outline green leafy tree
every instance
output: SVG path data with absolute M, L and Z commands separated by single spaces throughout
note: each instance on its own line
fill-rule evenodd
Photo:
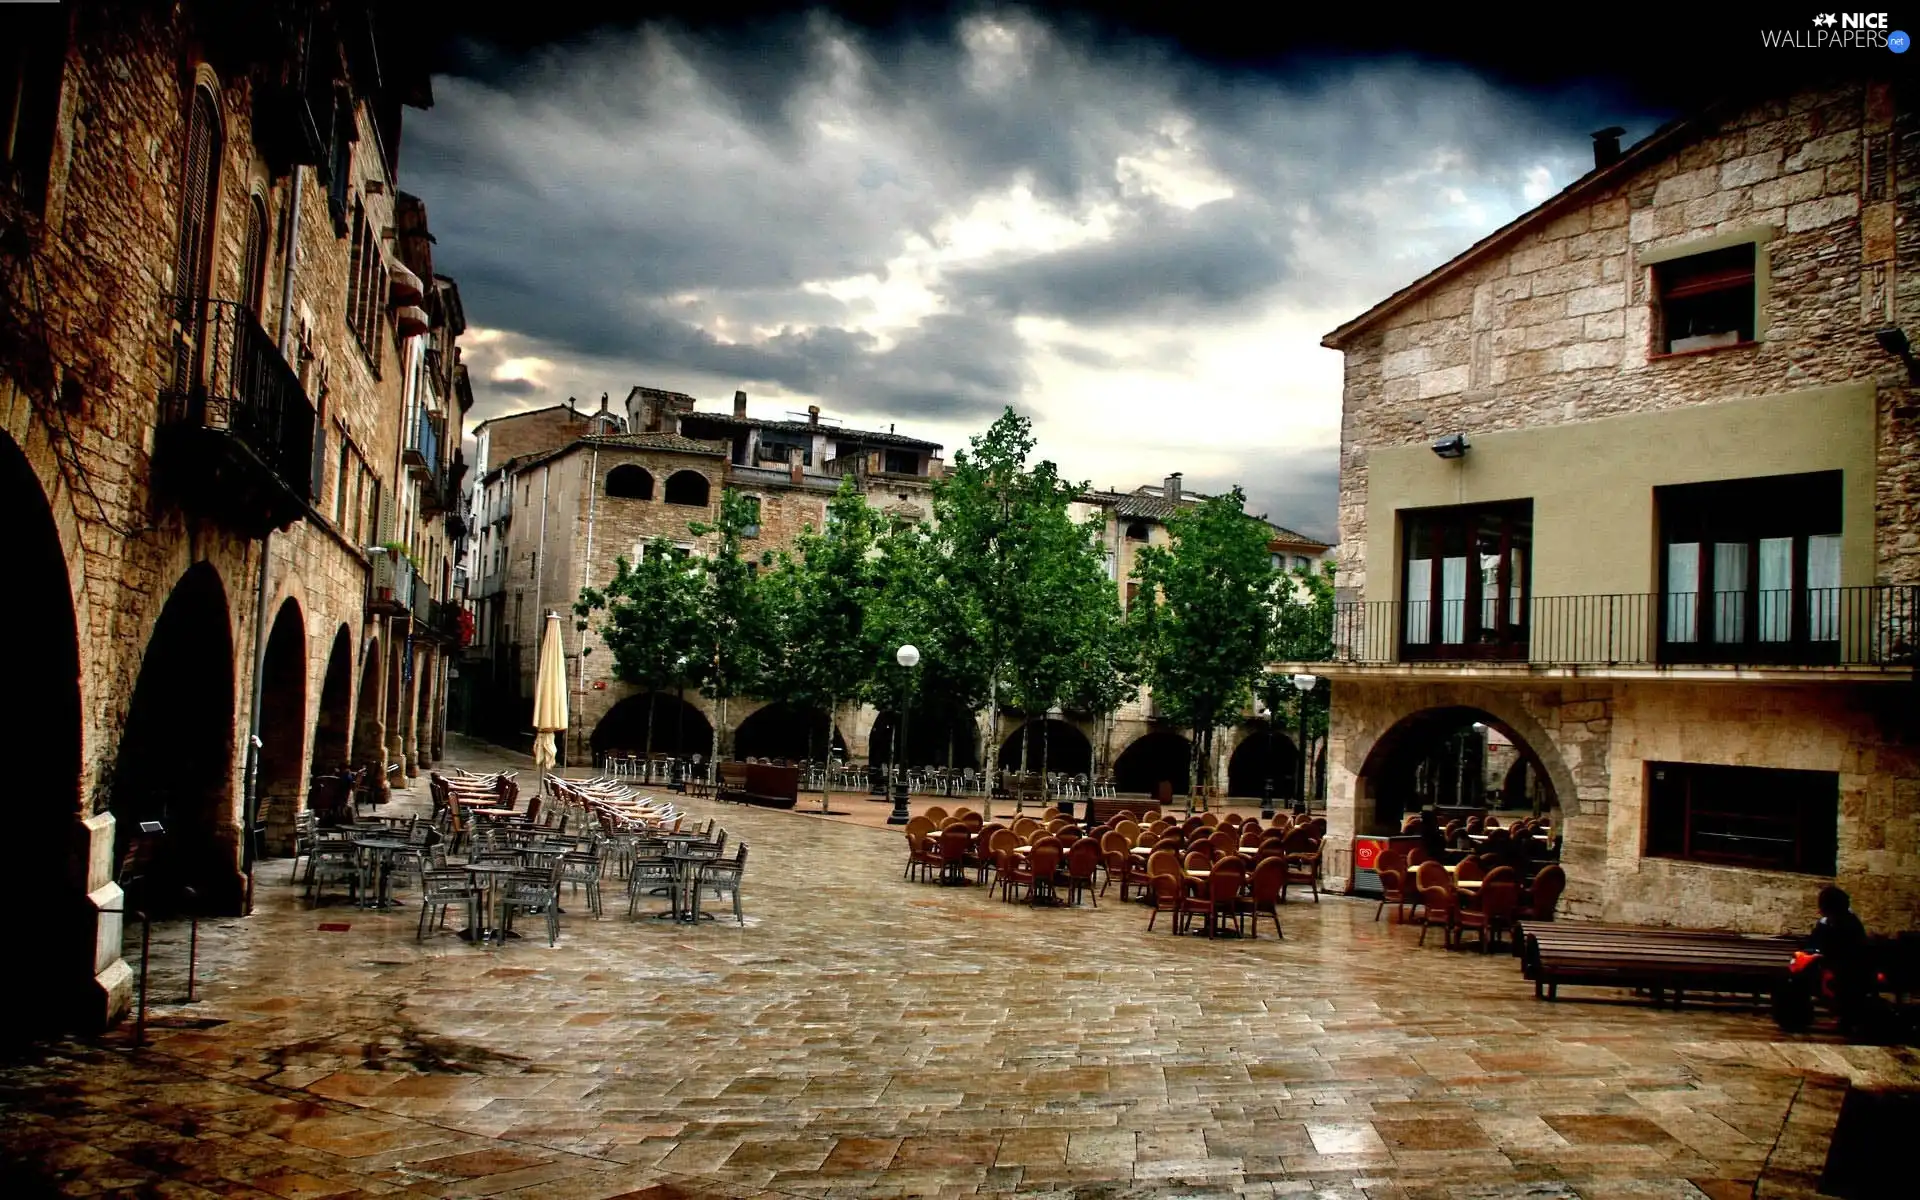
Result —
M 839 706 L 863 695 L 874 673 L 879 628 L 869 617 L 886 584 L 879 550 L 887 529 L 883 517 L 869 505 L 853 476 L 846 476 L 829 506 L 825 530 L 805 529 L 764 582 L 766 605 L 775 633 L 761 695 L 800 707 L 820 707 L 826 711 L 826 744 L 830 750 Z M 828 807 L 827 789 L 822 788 L 822 810 Z
M 1209 499 L 1168 519 L 1171 545 L 1140 550 L 1133 575 L 1153 602 L 1136 605 L 1135 626 L 1141 638 L 1147 676 L 1158 703 L 1193 732 L 1194 783 L 1211 776 L 1214 731 L 1224 719 L 1248 705 L 1252 684 L 1267 664 L 1274 631 L 1274 578 L 1267 525 L 1244 512 L 1244 495 L 1237 486 L 1231 493 Z
M 878 706 L 901 712 L 910 689 L 917 728 L 948 730 L 947 762 L 954 758 L 953 731 L 986 705 L 989 671 L 981 635 L 977 596 L 966 585 L 970 575 L 946 556 L 947 544 L 930 525 L 898 523 L 885 540 L 879 566 L 885 583 L 872 613 L 876 635 L 873 672 L 869 697 Z M 900 668 L 894 656 L 899 646 L 910 642 L 921 651 L 921 662 L 910 671 Z
M 691 522 L 688 529 L 697 537 L 716 536 L 712 549 L 703 561 L 704 575 L 699 592 L 701 631 L 698 656 L 689 671 L 704 694 L 718 705 L 711 752 L 716 771 L 723 745 L 731 744 L 726 712 L 730 700 L 737 696 L 757 694 L 764 682 L 768 648 L 774 643 L 772 616 L 759 584 L 758 569 L 771 555 L 752 558 L 742 549 L 744 530 L 759 523 L 757 509 L 733 488 L 723 489 L 717 519 L 712 523 Z
M 669 687 L 683 687 L 688 681 L 687 664 L 698 657 L 702 643 L 702 623 L 699 618 L 700 577 L 665 539 L 656 538 L 645 547 L 640 562 L 631 565 L 624 557 L 617 559 L 614 579 L 603 589 L 584 588 L 573 606 L 577 628 L 585 632 L 598 619 L 597 632 L 612 657 L 615 677 L 648 690 L 648 710 L 645 752 L 651 759 L 657 695 Z
M 1275 582 L 1273 660 L 1290 663 L 1315 663 L 1330 660 L 1333 652 L 1335 598 L 1333 563 L 1325 562 L 1317 569 L 1302 567 L 1279 577 Z M 1316 778 L 1324 775 L 1324 757 L 1330 714 L 1332 683 L 1323 677 L 1313 689 L 1303 694 L 1292 685 L 1290 675 L 1265 675 L 1258 690 L 1274 719 L 1299 737 L 1303 707 L 1305 719 L 1305 742 L 1297 749 L 1315 769 Z M 1320 790 L 1311 777 L 1305 790 L 1312 795 Z
M 1100 558 L 1091 538 L 1070 519 L 1070 504 L 1087 486 L 1063 480 L 1051 461 L 1028 462 L 1035 445 L 1030 421 L 1009 409 L 956 456 L 952 471 L 936 486 L 934 501 L 937 572 L 957 595 L 952 608 L 971 624 L 985 678 L 990 730 L 986 762 L 990 786 L 997 769 L 1000 707 L 1010 699 L 1030 714 L 1046 712 L 1064 696 L 1075 662 L 1072 605 L 1090 570 L 1100 572 Z
M 1078 637 L 1079 655 L 1067 690 L 1066 707 L 1090 715 L 1098 725 L 1099 739 L 1095 774 L 1106 772 L 1110 761 L 1114 713 L 1138 693 L 1143 677 L 1139 643 L 1127 626 L 1114 586 L 1101 574 L 1098 588 L 1090 592 L 1079 609 L 1083 625 Z

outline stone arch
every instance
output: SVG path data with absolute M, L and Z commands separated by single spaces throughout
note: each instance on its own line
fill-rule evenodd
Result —
M 700 472 L 689 469 L 682 469 L 669 476 L 662 491 L 662 498 L 666 504 L 694 507 L 705 507 L 710 503 L 711 486 L 707 476 Z
M 261 682 L 259 733 L 261 743 L 255 766 L 255 808 L 252 821 L 275 827 L 289 826 L 301 803 L 307 744 L 306 711 L 308 653 L 303 615 L 299 603 L 290 597 L 279 605 L 265 648 Z
M 1423 799 L 1418 778 L 1422 763 L 1431 763 L 1436 748 L 1477 721 L 1498 730 L 1513 743 L 1522 761 L 1530 764 L 1547 783 L 1548 807 L 1559 825 L 1560 809 L 1579 795 L 1575 781 L 1550 734 L 1513 698 L 1478 689 L 1459 689 L 1443 700 L 1413 708 L 1370 739 L 1350 741 L 1347 758 L 1354 775 L 1354 813 L 1356 825 L 1366 825 L 1371 832 L 1393 832 L 1407 811 L 1416 811 Z
M 1028 770 L 1036 772 L 1044 769 L 1050 774 L 1082 775 L 1092 772 L 1093 746 L 1085 732 L 1070 722 L 1056 718 L 1041 718 L 1021 722 L 1002 742 L 998 756 L 999 771 L 1006 772 L 1020 770 L 1024 740 Z
M 311 773 L 337 770 L 351 762 L 353 641 L 349 627 L 342 622 L 333 640 L 322 684 L 312 741 Z
M 15 856 L 13 890 L 25 901 L 29 916 L 18 924 L 17 966 L 34 985 L 14 990 L 25 1029 L 36 1031 L 71 1021 L 94 979 L 94 913 L 87 899 L 86 842 L 79 826 L 82 729 L 78 624 L 67 562 L 54 512 L 27 458 L 10 436 L 0 434 L 0 501 L 7 515 L 0 531 L 15 578 L 0 594 L 0 620 L 17 635 L 9 648 L 8 669 L 18 701 L 14 707 L 13 734 L 28 752 L 17 756 L 7 811 L 11 837 L 22 852 Z M 100 1012 L 97 998 L 88 1008 Z
M 1192 745 L 1186 736 L 1167 730 L 1154 730 L 1133 739 L 1116 758 L 1113 769 L 1116 792 L 1155 795 L 1162 782 L 1170 784 L 1174 795 L 1188 794 L 1191 790 Z
M 366 771 L 366 786 L 376 789 L 376 795 L 384 784 L 385 748 L 385 728 L 382 714 L 381 701 L 385 680 L 385 647 L 379 638 L 369 638 L 363 652 L 359 687 L 354 711 L 351 759 L 355 769 Z
M 760 706 L 738 723 L 733 734 L 734 757 L 817 761 L 822 759 L 828 715 L 824 708 L 783 703 L 771 703 Z M 847 749 L 845 738 L 836 721 L 833 729 L 832 752 L 844 760 Z
M 671 692 L 641 692 L 621 698 L 598 720 L 589 739 L 595 763 L 609 753 L 640 754 L 647 752 L 649 724 L 652 730 L 651 752 L 679 757 L 697 754 L 705 758 L 712 751 L 713 725 L 701 708 Z
M 654 498 L 654 475 L 641 465 L 629 463 L 616 466 L 607 473 L 604 486 L 605 494 L 610 498 L 620 498 L 650 501 Z
M 213 565 L 202 561 L 191 566 L 171 590 L 146 646 L 125 721 L 114 770 L 110 806 L 115 815 L 123 873 L 140 877 L 141 903 L 162 910 L 189 900 L 203 912 L 238 913 L 244 893 L 238 865 L 239 834 L 234 801 L 235 700 L 233 635 L 227 591 Z M 156 823 L 161 830 L 143 835 L 142 822 Z
M 971 716 L 923 712 L 916 703 L 907 713 L 906 732 L 911 745 L 903 760 L 915 767 L 930 766 L 979 767 L 977 728 Z M 897 710 L 876 710 L 865 737 L 869 764 L 891 764 L 898 751 L 896 732 L 900 715 Z
M 1299 750 L 1293 738 L 1279 728 L 1271 728 L 1264 722 L 1242 726 L 1240 739 L 1229 758 L 1227 794 L 1234 797 L 1262 797 L 1270 779 L 1275 797 L 1292 800 L 1299 790 Z

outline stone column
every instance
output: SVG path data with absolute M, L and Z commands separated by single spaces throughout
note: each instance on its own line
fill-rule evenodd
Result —
M 389 643 L 391 651 L 388 662 L 388 685 L 385 691 L 384 725 L 387 739 L 387 757 L 382 766 L 383 779 L 392 780 L 393 776 L 384 773 L 386 764 L 400 764 L 404 766 L 408 762 L 407 737 L 409 690 L 406 686 L 405 669 L 408 652 L 405 638 L 399 635 L 400 623 L 396 620 L 388 627 L 394 632 Z
M 1326 746 L 1327 776 L 1327 833 L 1324 843 L 1326 847 L 1345 850 L 1336 854 L 1323 854 L 1324 889 L 1345 892 L 1351 867 L 1351 842 L 1360 825 L 1371 820 L 1370 813 L 1363 822 L 1361 808 L 1371 805 L 1371 797 L 1361 796 L 1362 782 L 1348 764 L 1348 745 L 1362 734 L 1352 708 L 1342 705 L 1342 697 L 1355 685 L 1343 684 L 1334 694 Z
M 415 778 L 419 775 L 418 754 L 418 716 L 426 657 L 424 653 L 415 652 L 412 663 L 413 667 L 411 680 L 403 686 L 402 699 L 404 708 L 403 733 L 403 746 L 399 760 L 404 764 L 408 780 Z

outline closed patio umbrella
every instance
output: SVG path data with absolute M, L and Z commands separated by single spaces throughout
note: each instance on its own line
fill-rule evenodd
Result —
M 537 669 L 533 716 L 534 736 L 533 755 L 536 767 L 544 771 L 553 768 L 556 762 L 555 735 L 568 727 L 568 702 L 559 614 L 550 610 L 540 646 Z

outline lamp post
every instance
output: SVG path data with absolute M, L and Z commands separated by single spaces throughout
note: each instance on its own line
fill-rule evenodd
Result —
M 1299 764 L 1298 772 L 1299 785 L 1296 795 L 1297 811 L 1303 812 L 1307 810 L 1307 791 L 1306 716 L 1306 698 L 1318 682 L 1317 676 L 1310 674 L 1297 674 L 1292 676 L 1292 683 L 1299 692 L 1299 718 L 1298 725 L 1299 737 L 1297 745 Z
M 1268 736 L 1268 744 L 1265 759 L 1265 775 L 1261 799 L 1261 818 L 1265 821 L 1271 821 L 1275 815 L 1275 804 L 1273 772 L 1273 756 L 1274 744 L 1273 729 L 1276 716 L 1272 709 L 1256 700 L 1256 715 L 1265 718 Z
M 902 704 L 900 727 L 900 753 L 895 756 L 893 794 L 894 808 L 888 819 L 888 825 L 906 825 L 910 819 L 908 797 L 909 787 L 907 775 L 899 760 L 908 756 L 908 720 L 913 684 L 913 670 L 920 660 L 920 652 L 912 644 L 904 644 L 896 651 L 896 662 L 907 671 L 907 684 Z

